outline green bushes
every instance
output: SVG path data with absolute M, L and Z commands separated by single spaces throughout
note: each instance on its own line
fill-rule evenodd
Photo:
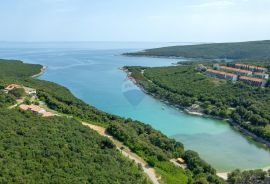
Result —
M 7 94 L 3 92 L 0 91 L 0 108 L 7 107 L 11 105 L 16 103 L 16 101 L 15 97 L 9 94 Z
M 13 95 L 16 99 L 17 97 L 17 99 L 22 97 L 25 96 L 26 93 L 25 92 L 23 88 L 16 88 L 12 89 L 10 92 L 9 90 L 9 94 Z
M 270 179 L 269 172 L 265 172 L 261 170 L 248 171 L 244 171 L 242 172 L 238 170 L 236 170 L 234 171 L 228 175 L 228 184 L 266 184 L 270 182 Z

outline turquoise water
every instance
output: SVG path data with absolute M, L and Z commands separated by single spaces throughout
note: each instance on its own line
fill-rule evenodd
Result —
M 39 78 L 59 83 L 67 87 L 78 97 L 82 99 L 86 102 L 104 111 L 125 117 L 129 117 L 149 124 L 167 135 L 176 139 L 184 143 L 186 149 L 191 149 L 197 151 L 204 159 L 215 167 L 219 171 L 229 171 L 237 168 L 244 169 L 248 169 L 265 167 L 270 165 L 270 153 L 259 145 L 253 142 L 248 140 L 239 133 L 234 130 L 226 123 L 211 119 L 188 115 L 176 109 L 166 105 L 145 94 L 126 78 L 126 74 L 118 68 L 127 65 L 160 66 L 167 66 L 180 60 L 178 59 L 168 59 L 136 57 L 125 57 L 120 54 L 124 52 L 139 50 L 145 48 L 157 47 L 171 44 L 164 44 L 148 43 L 147 45 L 140 43 L 133 44 L 113 43 L 86 43 L 82 44 L 78 43 L 42 44 L 21 43 L 19 44 L 0 44 L 0 58 L 20 59 L 30 63 L 37 63 L 42 64 L 48 67 L 47 72 Z

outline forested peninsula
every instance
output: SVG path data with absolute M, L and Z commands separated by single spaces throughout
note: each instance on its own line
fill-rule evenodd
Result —
M 96 132 L 83 125 L 81 121 L 102 126 L 114 137 L 123 143 L 155 169 L 160 178 L 160 183 L 174 184 L 179 183 L 210 183 L 217 184 L 226 183 L 221 178 L 217 177 L 215 169 L 201 159 L 195 151 L 185 151 L 183 144 L 167 137 L 150 126 L 131 119 L 126 119 L 103 112 L 87 104 L 73 96 L 71 92 L 66 88 L 54 83 L 37 79 L 30 77 L 40 72 L 42 65 L 25 64 L 20 61 L 1 60 L 0 65 L 1 76 L 0 81 L 0 143 L 0 160 L 1 164 L 0 183 L 101 183 L 151 183 L 149 179 L 145 176 L 140 167 L 121 155 L 110 140 L 101 136 Z M 30 103 L 29 107 L 35 107 L 42 104 L 45 109 L 57 115 L 49 117 L 44 117 L 30 110 L 21 110 Z M 16 88 L 6 91 L 11 84 L 15 86 L 22 86 L 26 89 L 36 90 L 36 96 L 34 101 L 21 90 Z M 185 161 L 186 169 L 179 167 L 170 161 L 180 157 Z M 23 103 L 17 99 L 23 97 Z M 27 104 L 20 107 L 18 103 Z
M 133 56 L 143 56 L 166 57 L 175 57 L 207 59 L 270 59 L 270 40 L 265 41 L 252 41 L 248 42 L 228 43 L 223 43 L 201 44 L 193 45 L 175 46 L 159 48 L 152 49 L 148 49 L 143 51 L 132 53 L 127 53 L 124 55 Z

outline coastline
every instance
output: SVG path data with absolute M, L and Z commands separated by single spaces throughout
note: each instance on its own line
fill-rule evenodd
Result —
M 229 176 L 230 172 L 217 172 L 216 175 L 225 180 L 229 179 L 228 178 L 228 174 Z M 270 170 L 270 166 L 266 166 L 268 167 L 264 167 L 260 169 L 259 170 L 261 170 L 265 172 L 268 172 Z M 250 169 L 248 170 L 249 169 L 245 170 L 242 171 L 249 171 Z M 257 170 L 259 169 L 251 169 L 252 170 Z
M 42 66 L 41 71 L 39 73 L 32 76 L 30 77 L 35 78 L 36 78 L 44 74 L 47 69 L 47 67 L 46 66 Z
M 226 119 L 222 118 L 216 116 L 208 115 L 202 112 L 193 111 L 186 107 L 178 105 L 176 105 L 170 102 L 165 99 L 157 98 L 155 95 L 155 94 L 150 93 L 143 88 L 131 75 L 131 72 L 124 68 L 121 68 L 127 75 L 129 79 L 145 93 L 164 103 L 177 109 L 181 110 L 187 114 L 194 116 L 198 116 L 206 118 L 210 118 L 223 121 L 228 123 L 230 126 L 236 130 L 241 133 L 248 138 L 250 138 L 257 143 L 261 144 L 268 149 L 270 148 L 270 142 L 256 135 L 243 127 L 239 125 L 230 119 Z

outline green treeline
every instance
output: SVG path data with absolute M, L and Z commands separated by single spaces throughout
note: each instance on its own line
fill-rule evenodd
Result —
M 135 53 L 128 53 L 125 55 L 138 56 L 149 56 L 172 57 L 182 57 L 189 58 L 212 59 L 261 59 L 270 58 L 270 41 L 254 41 L 250 42 L 226 43 L 201 44 L 197 45 L 175 46 L 151 49 Z

